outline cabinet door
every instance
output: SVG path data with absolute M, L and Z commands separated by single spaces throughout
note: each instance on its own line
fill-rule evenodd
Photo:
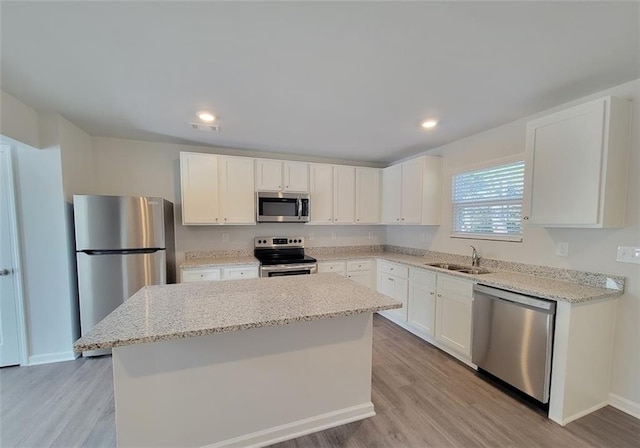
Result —
M 380 170 L 372 168 L 356 168 L 356 224 L 374 224 L 380 222 L 380 205 L 381 201 L 380 192 Z
M 441 221 L 442 182 L 442 158 L 438 157 L 424 156 L 424 170 L 422 180 L 423 184 L 422 209 L 422 224 L 427 225 L 440 225 Z
M 282 161 L 263 159 L 257 159 L 255 165 L 255 173 L 256 189 L 260 191 L 282 191 Z
M 474 285 L 470 282 L 439 274 L 437 281 L 436 308 L 436 339 L 453 350 L 467 357 L 471 356 L 472 310 L 472 289 Z
M 334 166 L 334 222 L 342 224 L 351 224 L 355 222 L 355 167 L 347 166 Z
M 318 262 L 318 273 L 337 273 L 344 276 L 346 274 L 345 263 L 344 261 L 338 261 L 334 262 Z
M 309 192 L 309 163 L 293 162 L 284 162 L 284 190 L 288 192 Z
M 232 280 L 243 279 L 258 278 L 259 274 L 259 268 L 256 266 L 238 266 L 232 267 L 224 268 L 223 273 L 223 280 Z
M 408 322 L 429 336 L 434 336 L 436 301 L 436 274 L 421 270 L 411 269 L 409 285 L 408 308 Z
M 382 212 L 383 222 L 387 224 L 400 224 L 402 209 L 402 165 L 395 165 L 382 170 Z
M 379 271 L 377 287 L 378 291 L 395 299 L 402 303 L 402 308 L 383 311 L 379 313 L 392 319 L 404 321 L 408 320 L 407 319 L 408 280 L 381 272 Z
M 310 164 L 310 221 L 319 224 L 331 224 L 333 221 L 333 166 L 321 164 Z
M 223 224 L 255 224 L 255 193 L 253 179 L 254 181 L 254 166 L 253 159 L 241 157 L 220 157 L 219 162 L 221 214 Z
M 371 288 L 371 271 L 356 271 L 354 272 L 347 272 L 346 277 L 366 287 Z
M 186 268 L 181 270 L 181 282 L 211 281 L 217 281 L 221 279 L 221 273 L 219 268 Z
M 423 174 L 423 157 L 402 163 L 402 176 L 401 217 L 400 222 L 406 224 L 420 224 L 422 220 L 422 192 L 423 186 L 422 182 Z
M 188 153 L 180 152 L 182 211 L 182 225 L 197 224 L 219 224 L 218 176 L 218 157 L 210 154 Z
M 559 112 L 528 123 L 527 130 L 527 161 L 531 171 L 530 187 L 531 197 L 529 222 L 536 224 L 587 225 L 598 223 L 603 145 L 605 98 Z

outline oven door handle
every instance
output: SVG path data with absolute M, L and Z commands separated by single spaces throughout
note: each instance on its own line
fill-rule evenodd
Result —
M 313 263 L 300 263 L 298 264 L 285 264 L 277 265 L 261 266 L 261 270 L 264 272 L 278 271 L 289 270 L 308 269 L 313 272 L 317 269 L 317 265 Z

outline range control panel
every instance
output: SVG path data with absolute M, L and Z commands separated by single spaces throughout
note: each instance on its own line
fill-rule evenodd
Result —
M 258 237 L 254 238 L 254 248 L 260 248 L 262 247 L 267 248 L 292 247 L 304 247 L 304 238 L 300 236 L 293 236 L 291 237 Z

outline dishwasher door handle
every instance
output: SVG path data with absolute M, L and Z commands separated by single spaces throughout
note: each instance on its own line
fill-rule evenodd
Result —
M 500 289 L 479 284 L 475 284 L 474 287 L 474 293 L 481 293 L 492 299 L 500 299 L 526 306 L 532 309 L 549 314 L 555 314 L 556 307 L 556 303 L 552 301 L 533 297 L 512 292 Z

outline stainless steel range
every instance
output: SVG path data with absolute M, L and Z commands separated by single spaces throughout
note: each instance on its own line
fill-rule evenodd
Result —
M 295 237 L 256 237 L 254 240 L 254 255 L 261 262 L 260 273 L 260 277 L 269 277 L 312 274 L 317 273 L 317 260 L 309 256 L 304 254 L 304 238 L 300 236 Z

